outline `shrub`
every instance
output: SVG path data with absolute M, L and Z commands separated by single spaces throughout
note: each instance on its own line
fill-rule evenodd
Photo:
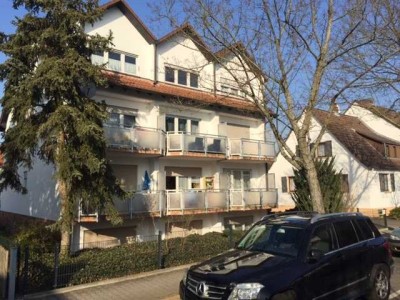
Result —
M 400 207 L 395 207 L 397 208 L 392 209 L 389 214 L 389 217 L 399 220 L 400 218 Z

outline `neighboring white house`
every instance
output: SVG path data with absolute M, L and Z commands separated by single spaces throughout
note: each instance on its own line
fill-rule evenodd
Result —
M 336 171 L 342 171 L 342 188 L 350 198 L 354 207 L 366 213 L 371 213 L 383 208 L 390 209 L 400 204 L 400 139 L 396 135 L 397 126 L 386 127 L 384 135 L 381 131 L 388 123 L 385 119 L 374 118 L 374 123 L 364 123 L 363 118 L 365 111 L 359 118 L 356 114 L 360 112 L 355 109 L 356 103 L 350 111 L 355 115 L 348 115 L 336 113 L 331 114 L 321 110 L 315 110 L 313 114 L 312 127 L 310 134 L 310 145 L 315 140 L 323 124 L 328 126 L 318 147 L 317 156 L 323 158 L 334 156 Z M 284 158 L 280 152 L 268 173 L 274 174 L 278 190 L 278 205 L 280 209 L 289 208 L 295 206 L 290 193 L 295 190 L 293 179 L 293 167 Z M 296 148 L 297 142 L 292 131 L 289 136 L 287 141 L 292 150 Z M 375 131 L 371 128 L 377 128 L 379 132 Z
M 122 243 L 135 239 L 141 240 L 160 231 L 165 234 L 190 229 L 203 233 L 215 230 L 219 231 L 231 221 L 238 225 L 248 225 L 265 215 L 266 210 L 276 206 L 277 194 L 272 181 L 268 181 L 267 170 L 276 157 L 274 143 L 265 140 L 266 132 L 264 120 L 253 103 L 246 98 L 228 72 L 224 71 L 213 59 L 218 53 L 212 53 L 190 25 L 186 24 L 162 38 L 157 40 L 124 0 L 115 0 L 106 4 L 103 18 L 92 26 L 87 26 L 86 31 L 90 34 L 106 34 L 112 30 L 114 50 L 93 55 L 93 63 L 107 63 L 107 68 L 104 72 L 109 82 L 109 88 L 96 90 L 95 100 L 106 102 L 109 107 L 110 117 L 104 126 L 108 147 L 107 155 L 117 176 L 126 190 L 135 191 L 134 196 L 128 201 L 115 200 L 115 204 L 124 219 L 123 226 L 114 227 L 95 209 L 87 207 L 84 198 L 78 213 L 73 232 L 73 243 L 84 244 L 112 239 Z M 0 195 L 0 210 L 57 221 L 59 214 L 59 204 L 56 185 L 52 177 L 53 167 L 37 161 L 32 171 L 23 173 L 25 184 L 28 190 L 27 196 L 8 190 Z

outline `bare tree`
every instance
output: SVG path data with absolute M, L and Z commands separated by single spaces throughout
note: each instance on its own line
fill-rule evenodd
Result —
M 315 107 L 324 108 L 333 113 L 336 105 L 350 98 L 352 92 L 363 84 L 369 84 L 374 71 L 384 63 L 393 58 L 393 50 L 382 51 L 376 47 L 378 29 L 383 27 L 387 21 L 378 10 L 383 8 L 368 0 L 333 1 L 301 0 L 243 0 L 239 1 L 219 0 L 166 0 L 153 8 L 161 20 L 167 20 L 172 27 L 185 22 L 190 22 L 208 46 L 215 64 L 225 70 L 236 83 L 248 100 L 256 104 L 267 120 L 279 146 L 282 155 L 298 170 L 302 167 L 306 169 L 314 211 L 324 212 L 321 191 L 313 158 L 325 130 L 324 126 L 315 141 L 310 141 L 309 133 L 312 126 L 312 114 Z M 291 130 L 297 139 L 298 151 L 291 150 L 282 133 L 282 127 Z M 310 149 L 310 142 L 314 145 Z

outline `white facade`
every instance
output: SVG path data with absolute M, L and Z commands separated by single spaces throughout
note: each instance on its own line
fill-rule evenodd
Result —
M 266 165 L 275 159 L 274 145 L 265 140 L 265 122 L 257 113 L 243 113 L 248 102 L 239 95 L 228 96 L 224 92 L 217 106 L 210 106 L 210 99 L 217 99 L 219 91 L 214 91 L 215 64 L 207 59 L 190 37 L 178 33 L 158 43 L 138 19 L 126 9 L 119 9 L 126 3 L 122 1 L 109 5 L 101 21 L 85 29 L 90 34 L 113 35 L 113 49 L 108 53 L 94 54 L 93 63 L 106 63 L 113 75 L 122 77 L 133 85 L 97 90 L 94 100 L 106 102 L 109 107 L 110 119 L 104 126 L 108 147 L 107 156 L 124 189 L 137 192 L 127 202 L 116 200 L 115 205 L 125 220 L 121 227 L 113 227 L 97 211 L 85 208 L 84 203 L 79 211 L 73 233 L 73 243 L 89 243 L 113 239 L 123 243 L 132 238 L 140 240 L 146 236 L 156 234 L 160 231 L 165 234 L 184 229 L 182 223 L 194 224 L 193 228 L 202 233 L 222 229 L 230 219 L 238 226 L 251 223 L 265 215 L 266 210 L 276 205 L 276 190 L 267 184 Z M 56 185 L 52 177 L 54 170 L 51 166 L 43 166 L 38 162 L 27 178 L 28 195 L 21 195 L 7 191 L 1 194 L 1 210 L 52 220 L 59 218 L 59 206 Z M 192 99 L 188 105 L 185 99 L 170 99 L 176 90 Z M 167 67 L 174 70 L 174 82 L 168 79 L 165 73 Z M 150 178 L 150 188 L 143 191 L 146 171 Z M 230 101 L 243 102 L 243 108 L 232 106 Z M 207 97 L 207 104 L 202 102 L 203 97 Z
M 374 210 L 385 208 L 392 208 L 400 204 L 400 169 L 396 171 L 392 171 L 369 169 L 364 165 L 333 135 L 328 130 L 321 139 L 321 143 L 327 142 L 331 142 L 332 148 L 332 154 L 335 158 L 335 166 L 336 170 L 348 175 L 349 196 L 353 210 L 357 208 L 367 213 L 373 213 Z M 294 203 L 292 199 L 289 186 L 286 192 L 282 192 L 282 177 L 288 178 L 294 176 L 292 165 L 279 153 L 275 162 L 270 169 L 268 173 L 275 174 L 275 180 L 278 193 L 278 207 L 285 208 L 294 207 Z M 381 191 L 379 178 L 379 174 L 394 174 L 395 190 L 389 187 L 389 191 Z M 310 142 L 314 141 L 320 132 L 321 126 L 314 118 L 312 128 L 310 135 Z M 287 142 L 291 149 L 295 150 L 297 142 L 293 131 L 289 136 Z M 386 121 L 375 119 L 376 126 L 380 128 L 384 126 Z M 395 131 L 393 127 L 387 130 L 392 139 L 394 138 L 393 134 Z

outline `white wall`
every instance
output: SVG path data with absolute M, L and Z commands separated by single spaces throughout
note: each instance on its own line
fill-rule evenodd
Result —
M 59 218 L 60 208 L 59 200 L 57 196 L 56 185 L 55 181 L 53 177 L 54 173 L 54 169 L 52 165 L 48 165 L 37 159 L 35 160 L 33 169 L 27 173 L 27 178 L 26 182 L 27 194 L 21 194 L 9 189 L 4 191 L 0 195 L 0 210 L 7 212 L 14 213 L 50 220 L 56 220 Z M 24 172 L 21 168 L 20 175 L 24 184 Z
M 189 38 L 182 35 L 178 35 L 162 43 L 157 46 L 158 72 L 158 81 L 165 81 L 165 65 L 169 65 L 173 67 L 181 68 L 198 72 L 199 76 L 199 88 L 205 90 L 209 91 L 213 89 L 213 64 L 208 61 L 198 49 L 196 44 Z M 189 85 L 185 87 L 191 87 Z
M 138 56 L 136 61 L 137 67 L 137 75 L 144 78 L 153 79 L 154 77 L 154 61 L 155 47 L 153 44 L 149 44 L 146 40 L 121 11 L 117 7 L 113 7 L 105 12 L 101 20 L 92 25 L 88 24 L 85 29 L 87 33 L 91 35 L 98 34 L 103 36 L 107 36 L 111 30 L 113 38 L 112 43 L 113 43 L 112 48 Z

